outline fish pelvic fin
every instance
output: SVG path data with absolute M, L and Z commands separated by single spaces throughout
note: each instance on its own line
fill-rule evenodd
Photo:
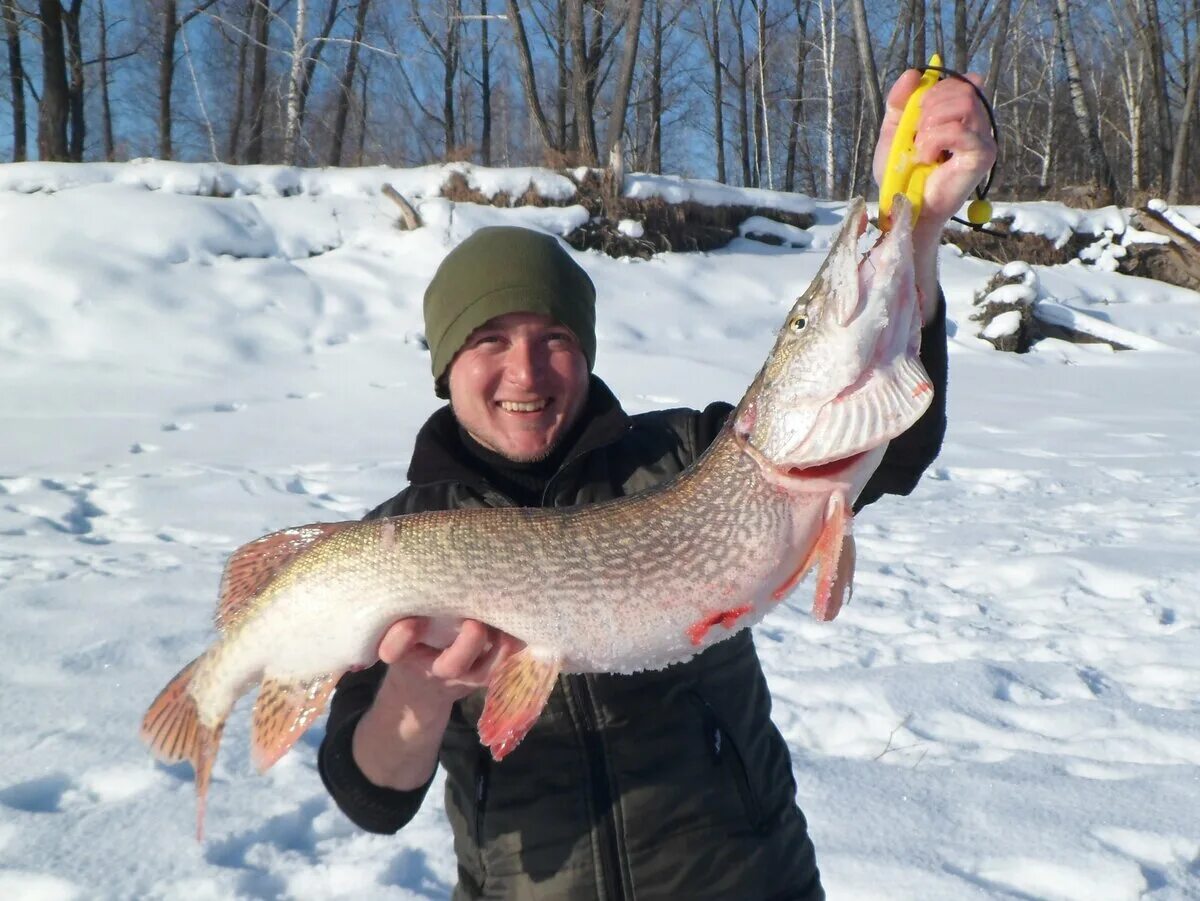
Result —
M 192 764 L 195 774 L 197 801 L 197 840 L 202 841 L 207 794 L 224 724 L 223 718 L 213 726 L 207 726 L 199 720 L 197 703 L 189 690 L 198 665 L 203 658 L 197 658 L 182 669 L 159 694 L 144 715 L 140 735 L 157 759 L 165 763 L 175 763 L 186 759 Z
M 299 738 L 322 714 L 340 674 L 325 674 L 291 682 L 264 677 L 253 709 L 251 749 L 252 761 L 260 773 L 266 771 L 288 752 Z
M 544 707 L 561 669 L 562 661 L 558 656 L 547 657 L 538 654 L 529 646 L 503 662 L 491 678 L 478 726 L 481 743 L 488 747 L 496 761 L 501 760 L 517 746 L 536 721 Z
M 347 527 L 360 524 L 356 522 L 318 523 L 273 532 L 241 546 L 229 558 L 222 576 L 215 622 L 218 629 L 224 631 L 239 622 L 251 607 L 251 603 L 283 568 L 298 556 L 319 542 Z
M 846 497 L 838 491 L 831 496 L 822 529 L 810 555 L 817 566 L 817 581 L 812 611 L 817 621 L 828 622 L 835 618 L 851 592 L 856 558 L 856 547 L 851 531 L 853 516 Z

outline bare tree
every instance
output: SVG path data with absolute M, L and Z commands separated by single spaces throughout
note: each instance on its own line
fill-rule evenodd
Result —
M 270 29 L 272 13 L 266 0 L 252 0 L 251 33 L 251 76 L 249 97 L 250 127 L 245 156 L 245 162 L 252 164 L 264 163 L 264 142 L 266 107 L 267 55 L 269 47 Z
M 1120 202 L 1120 192 L 1100 139 L 1094 115 L 1090 109 L 1080 74 L 1080 69 L 1068 13 L 1068 0 L 1055 0 L 1054 10 L 1057 40 L 1067 73 L 1067 80 L 1077 125 L 1081 134 L 1090 170 L 1095 176 L 1101 189 L 1108 193 L 1110 202 Z
M 69 151 L 67 131 L 70 99 L 67 79 L 62 10 L 59 0 L 39 0 L 38 8 L 41 26 L 42 50 L 42 92 L 39 104 L 38 131 L 38 150 L 40 159 L 46 161 L 69 161 Z
M 343 148 L 360 48 L 364 35 L 370 0 L 359 0 L 357 8 L 353 36 L 348 50 L 346 62 L 339 85 L 334 127 L 332 136 L 329 163 L 340 166 L 343 154 Z M 361 161 L 366 128 L 366 99 L 365 86 L 367 81 L 364 74 L 364 89 L 361 113 L 362 117 L 358 157 Z
M 68 124 L 69 128 L 69 159 L 74 162 L 82 162 L 86 129 L 84 105 L 84 65 L 80 27 L 80 16 L 82 0 L 71 0 L 70 5 L 63 9 L 63 25 L 66 42 L 67 58 L 69 78 L 68 82 L 69 108 Z
M 546 151 L 561 151 L 563 146 L 554 140 L 538 96 L 535 71 L 529 44 L 517 0 L 507 0 L 508 19 L 512 26 L 519 66 L 521 80 L 528 105 Z
M 868 26 L 866 9 L 864 0 L 851 0 L 851 6 L 854 32 L 858 51 L 861 74 L 869 100 L 868 107 L 871 113 L 873 123 L 877 125 L 883 121 L 884 102 L 873 52 L 873 46 Z M 960 4 L 964 1 L 958 0 Z
M 159 114 L 158 118 L 159 146 L 158 155 L 163 159 L 173 159 L 172 132 L 172 95 L 176 58 L 176 43 L 180 30 L 214 4 L 217 0 L 202 0 L 193 8 L 181 17 L 179 13 L 177 0 L 159 0 L 162 4 L 162 25 L 159 61 Z
M 27 143 L 25 97 L 25 78 L 20 37 L 18 11 L 16 0 L 3 0 L 2 11 L 5 24 L 12 109 L 13 148 L 12 159 L 15 163 L 27 159 Z
M 807 33 L 811 0 L 792 0 L 797 24 L 794 85 L 790 101 L 791 107 L 788 126 L 787 151 L 784 180 L 784 191 L 792 191 L 796 190 L 796 171 L 798 160 L 798 141 L 801 122 L 803 118 L 805 94 L 805 70 L 810 44 Z
M 305 32 L 307 26 L 308 0 L 295 0 L 295 9 L 291 63 L 289 77 L 285 129 L 283 162 L 288 165 L 294 165 L 300 127 L 302 85 L 306 68 L 305 54 L 307 47 Z
M 614 90 L 612 111 L 607 132 L 605 158 L 607 159 L 620 141 L 624 126 L 632 84 L 643 11 L 643 0 L 630 0 L 627 10 L 624 29 L 626 35 L 621 64 Z M 656 10 L 661 20 L 660 3 L 656 2 Z
M 580 163 L 595 166 L 598 156 L 593 107 L 593 86 L 595 78 L 590 54 L 587 47 L 583 0 L 567 0 L 567 12 L 572 54 L 572 91 L 576 129 L 576 146 Z
M 461 29 L 462 15 L 461 0 L 445 0 L 443 7 L 444 21 L 441 36 L 435 34 L 420 12 L 417 0 L 412 0 L 412 15 L 420 31 L 442 66 L 442 114 L 437 118 L 443 129 L 444 152 L 448 156 L 452 154 L 457 143 L 455 103 L 455 86 L 460 65 Z
M 1169 203 L 1178 203 L 1182 195 L 1186 171 L 1185 158 L 1187 154 L 1191 124 L 1200 98 L 1200 40 L 1192 48 L 1192 58 L 1183 107 L 1176 133 L 1171 162 L 1169 188 L 1167 193 Z M 1200 4 L 1194 4 L 1196 25 L 1200 25 Z

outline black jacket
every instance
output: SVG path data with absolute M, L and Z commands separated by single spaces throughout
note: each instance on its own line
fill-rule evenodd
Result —
M 502 763 L 494 763 L 474 732 L 483 698 L 478 692 L 455 705 L 439 759 L 446 772 L 446 807 L 454 832 L 460 875 L 454 898 L 568 899 L 665 899 L 820 899 L 824 897 L 804 817 L 797 805 L 788 747 L 770 720 L 771 699 L 749 629 L 681 664 L 631 676 L 561 675 L 542 715 L 521 744 Z M 675 476 L 698 457 L 716 435 L 732 407 L 713 403 L 703 411 L 669 410 L 628 417 L 602 382 L 593 379 L 586 427 L 545 492 L 543 506 L 579 505 L 631 494 Z M 381 665 L 344 677 L 333 700 L 319 761 L 322 778 L 339 807 L 363 829 L 390 834 L 404 826 L 417 811 L 429 787 L 404 793 L 375 786 L 357 768 L 350 753 L 353 729 L 373 698 L 384 669 Z M 417 437 L 407 488 L 369 514 L 371 518 L 432 510 L 512 504 L 489 484 L 462 446 L 452 414 L 445 407 L 430 418 Z M 860 497 L 859 508 L 886 493 L 908 494 L 936 455 L 944 432 L 945 360 L 944 312 L 923 334 L 922 357 L 936 390 L 934 405 L 914 427 L 896 439 Z

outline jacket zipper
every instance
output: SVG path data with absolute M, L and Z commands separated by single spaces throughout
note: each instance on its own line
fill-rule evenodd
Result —
M 477 847 L 482 849 L 484 844 L 484 818 L 488 792 L 490 769 L 490 757 L 486 752 L 479 755 L 476 773 L 474 790 L 475 794 L 475 838 Z
M 603 746 L 599 737 L 595 700 L 587 675 L 573 675 L 566 677 L 567 686 L 573 697 L 581 720 L 581 739 L 585 749 L 592 803 L 601 822 L 597 833 L 600 859 L 600 878 L 605 901 L 626 901 L 616 822 L 611 809 L 615 800 L 613 787 L 609 779 Z
M 744 758 L 728 728 L 712 706 L 698 691 L 693 690 L 688 693 L 702 710 L 705 722 L 704 738 L 715 766 L 720 766 L 723 758 L 729 758 L 731 771 L 752 831 L 761 834 L 765 832 L 761 807 L 751 785 Z

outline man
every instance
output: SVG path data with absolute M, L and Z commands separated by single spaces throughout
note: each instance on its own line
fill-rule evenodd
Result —
M 588 899 L 820 899 L 824 897 L 804 816 L 797 806 L 788 748 L 770 720 L 770 697 L 749 629 L 711 647 L 686 664 L 630 676 L 562 675 L 539 719 L 518 748 L 496 765 L 474 733 L 488 677 L 520 643 L 478 622 L 466 621 L 447 646 L 423 618 L 396 623 L 380 642 L 380 664 L 341 680 L 319 756 L 322 779 L 341 808 L 363 829 L 391 833 L 404 826 L 420 807 L 439 760 L 446 771 L 446 799 L 459 865 L 455 898 Z M 423 426 L 416 441 L 407 488 L 368 515 L 374 517 L 442 509 L 503 505 L 568 506 L 632 494 L 673 477 L 697 458 L 717 434 L 731 408 L 728 404 L 628 416 L 592 370 L 596 352 L 593 283 L 555 239 L 522 229 L 492 228 L 476 232 L 446 257 L 425 294 L 425 316 L 436 392 L 451 401 Z M 895 441 L 858 501 L 860 508 L 886 492 L 908 494 L 936 454 L 943 434 L 946 363 L 944 308 L 936 282 L 936 252 L 941 229 L 992 164 L 994 150 L 983 111 L 969 85 L 946 80 L 926 94 L 918 151 L 929 162 L 950 155 L 925 183 L 924 210 L 914 236 L 919 287 L 925 296 L 922 357 L 938 396 L 921 421 Z M 908 72 L 894 86 L 877 153 L 877 173 L 918 73 Z

